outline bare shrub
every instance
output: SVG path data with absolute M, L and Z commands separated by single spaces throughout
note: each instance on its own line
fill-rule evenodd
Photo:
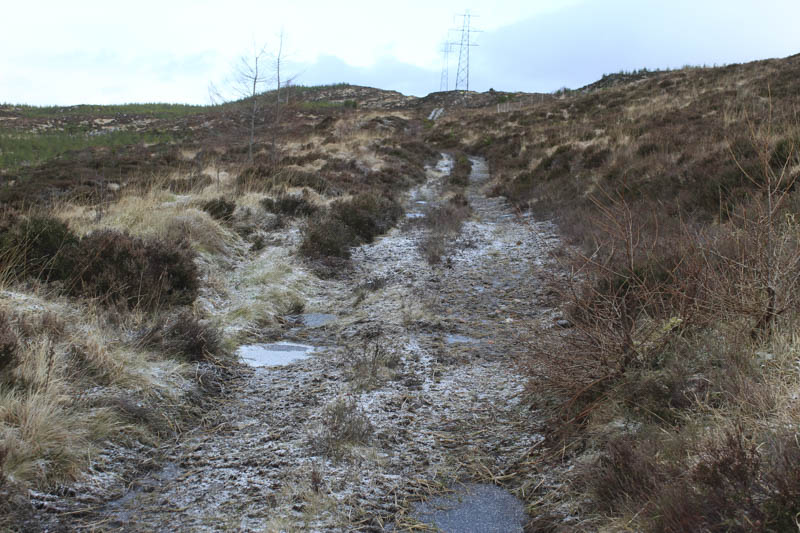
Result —
M 752 363 L 754 348 L 770 342 L 786 315 L 794 317 L 800 307 L 797 292 L 800 275 L 800 249 L 796 220 L 784 207 L 795 178 L 777 170 L 769 143 L 759 141 L 764 132 L 753 131 L 754 160 L 739 166 L 756 193 L 726 213 L 723 225 L 671 224 L 653 210 L 648 217 L 645 204 L 632 205 L 620 194 L 594 197 L 595 215 L 590 224 L 593 248 L 574 254 L 573 277 L 559 288 L 569 303 L 566 310 L 572 329 L 552 329 L 532 347 L 537 356 L 530 369 L 536 373 L 535 386 L 546 385 L 560 400 L 561 421 L 581 428 L 620 410 L 628 416 L 680 432 L 688 411 L 715 408 L 746 420 L 764 417 L 775 405 L 768 392 L 770 380 L 781 379 Z M 711 435 L 676 458 L 641 432 L 611 440 L 592 471 L 593 508 L 606 513 L 638 513 L 651 531 L 673 532 L 689 530 L 720 531 L 777 531 L 774 524 L 796 528 L 796 472 L 782 456 L 795 457 L 795 447 L 753 430 L 736 427 Z
M 401 360 L 400 354 L 395 347 L 388 345 L 388 340 L 381 335 L 365 339 L 360 345 L 350 347 L 344 355 L 344 359 L 349 379 L 353 381 L 358 389 L 371 390 L 379 386 L 386 379 L 390 377 L 392 373 L 398 366 Z

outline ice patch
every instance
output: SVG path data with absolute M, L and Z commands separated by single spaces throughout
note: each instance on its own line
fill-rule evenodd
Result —
M 305 345 L 286 343 L 275 343 L 271 344 L 257 344 L 240 346 L 236 354 L 247 364 L 254 367 L 271 366 L 283 366 L 299 360 L 305 359 L 314 351 L 314 347 Z
M 448 344 L 474 344 L 478 342 L 478 340 L 474 338 L 463 335 L 455 334 L 450 334 L 445 337 L 445 342 Z

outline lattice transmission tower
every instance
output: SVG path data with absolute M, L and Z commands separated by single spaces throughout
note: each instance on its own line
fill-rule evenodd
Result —
M 440 83 L 440 91 L 449 91 L 449 56 L 452 45 L 452 43 L 448 41 L 444 41 L 442 48 L 443 58 L 443 62 Z
M 462 22 L 460 41 L 456 43 L 459 47 L 459 55 L 456 79 L 455 90 L 469 90 L 469 70 L 470 48 L 478 45 L 471 42 L 470 37 L 472 33 L 476 33 L 481 31 L 471 28 L 471 18 L 475 17 L 468 10 L 461 14 Z M 451 31 L 460 31 L 457 28 Z

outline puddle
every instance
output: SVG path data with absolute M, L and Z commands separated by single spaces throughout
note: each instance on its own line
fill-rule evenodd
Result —
M 478 342 L 478 340 L 474 338 L 462 335 L 454 334 L 448 334 L 445 338 L 445 343 L 450 344 L 456 344 L 460 343 L 469 344 L 474 344 Z
M 306 327 L 312 328 L 324 326 L 325 325 L 336 320 L 337 316 L 333 314 L 319 313 L 308 313 L 300 315 L 299 322 Z
M 442 152 L 442 157 L 437 163 L 435 167 L 436 171 L 442 173 L 449 174 L 453 167 L 454 161 L 452 157 L 448 154 Z
M 494 485 L 486 484 L 468 484 L 457 488 L 454 494 L 433 498 L 428 501 L 416 504 L 412 515 L 415 519 L 435 527 L 444 532 L 455 533 L 522 533 L 527 518 L 524 503 L 510 493 Z
M 281 366 L 289 364 L 295 361 L 304 359 L 314 351 L 314 347 L 305 345 L 286 343 L 273 343 L 271 344 L 257 344 L 240 346 L 237 353 L 246 364 L 256 367 L 267 366 Z
M 310 328 L 320 327 L 336 320 L 337 316 L 333 314 L 319 313 L 305 313 L 307 314 L 289 315 L 285 317 L 288 323 L 293 326 L 294 329 L 298 329 L 303 327 Z
M 415 212 L 407 212 L 405 216 L 409 219 L 416 219 L 423 218 L 425 215 L 423 213 Z

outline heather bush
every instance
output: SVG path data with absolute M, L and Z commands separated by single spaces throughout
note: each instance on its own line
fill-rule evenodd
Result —
M 267 212 L 294 217 L 299 216 L 307 216 L 312 214 L 317 211 L 317 207 L 305 198 L 297 195 L 283 193 L 274 198 L 265 198 L 261 200 L 261 205 Z
M 143 240 L 115 230 L 98 230 L 84 237 L 80 243 L 80 257 L 75 279 L 70 286 L 73 294 L 96 298 L 105 303 L 131 309 L 137 307 L 152 309 L 164 305 L 189 304 L 196 298 L 199 283 L 199 274 L 194 262 L 194 254 L 185 243 L 169 243 L 158 240 Z
M 456 187 L 466 187 L 469 183 L 469 178 L 472 167 L 472 162 L 465 154 L 461 153 L 456 156 L 453 168 L 451 170 L 448 180 L 449 184 Z
M 303 232 L 303 239 L 298 251 L 304 256 L 315 259 L 330 257 L 350 259 L 350 248 L 356 244 L 356 236 L 351 228 L 338 218 L 329 214 L 324 215 L 312 217 L 308 222 Z
M 389 230 L 399 219 L 403 213 L 403 209 L 394 199 L 372 193 L 361 193 L 346 201 L 339 200 L 333 203 L 330 208 L 331 216 L 340 220 L 349 227 L 358 240 L 356 244 L 371 242 L 377 236 Z
M 227 221 L 231 218 L 236 207 L 236 203 L 232 201 L 229 201 L 222 197 L 218 197 L 204 202 L 202 206 L 202 210 L 210 214 L 214 219 L 222 221 Z
M 299 253 L 310 258 L 334 257 L 346 259 L 350 257 L 350 248 L 373 240 L 376 236 L 389 230 L 402 215 L 403 211 L 401 206 L 391 198 L 371 193 L 362 193 L 349 200 L 336 200 L 326 212 L 318 214 L 310 219 L 305 228 Z
M 14 217 L 4 222 L 5 227 L 0 237 L 0 255 L 16 275 L 23 277 L 33 277 L 47 281 L 62 281 L 68 279 L 72 274 L 75 266 L 78 238 L 64 223 L 53 217 L 44 215 L 33 215 L 29 217 Z

